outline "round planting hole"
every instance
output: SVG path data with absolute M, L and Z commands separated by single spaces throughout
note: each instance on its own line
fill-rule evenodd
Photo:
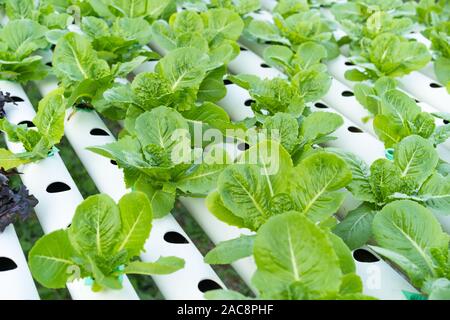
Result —
M 379 259 L 373 254 L 367 250 L 365 249 L 356 249 L 353 253 L 353 255 L 354 259 L 360 262 L 363 262 L 370 263 L 379 261 Z
M 346 60 L 345 65 L 350 66 L 354 66 L 355 64 L 354 63 L 350 61 L 347 61 Z
M 444 125 L 445 124 L 449 124 L 450 122 L 447 120 L 443 120 Z
M 354 126 L 350 126 L 346 129 L 349 129 L 347 130 L 353 133 L 362 133 L 364 132 L 360 129 Z
M 224 79 L 223 81 L 224 85 L 229 85 L 234 83 L 232 81 L 228 79 Z
M 435 83 L 431 83 L 428 85 L 432 88 L 441 88 L 443 87 L 439 84 Z
M 345 91 L 344 91 L 340 94 L 345 97 L 349 97 L 354 96 L 353 92 L 347 90 Z
M 201 292 L 205 293 L 205 292 L 218 289 L 222 289 L 222 287 L 216 282 L 210 279 L 203 279 L 205 280 L 201 280 L 198 284 L 198 288 Z
M 47 66 L 52 67 L 52 65 L 53 67 L 52 62 L 47 62 L 46 64 Z
M 413 100 L 417 103 L 419 103 L 421 102 L 417 99 L 415 99 Z
M 70 186 L 62 182 L 54 182 L 47 186 L 46 191 L 49 193 L 58 193 L 67 191 L 71 190 Z
M 117 162 L 114 160 L 110 160 L 110 163 L 114 165 L 117 165 Z
M 190 242 L 181 234 L 177 232 L 173 231 L 168 231 L 170 232 L 166 232 L 163 237 L 166 242 L 176 244 L 185 244 Z
M 109 133 L 102 129 L 98 128 L 95 128 L 90 131 L 90 133 L 91 135 L 96 136 L 109 136 Z
M 243 51 L 249 51 L 247 49 L 241 46 L 240 45 L 240 50 Z
M 35 127 L 34 123 L 33 122 L 28 120 L 26 120 L 19 122 L 18 125 L 22 125 L 24 124 L 29 128 Z
M 247 150 L 250 147 L 248 143 L 242 142 L 243 143 L 239 143 L 237 147 L 239 149 L 237 150 L 243 151 Z
M 11 259 L 6 257 L 0 257 L 0 272 L 8 271 L 13 270 L 17 268 L 17 264 Z
M 257 102 L 255 100 L 251 99 L 247 99 L 244 103 L 244 105 L 249 107 L 249 105 L 250 107 L 252 103 Z
M 318 102 L 313 105 L 317 108 L 323 109 L 327 109 L 328 107 L 328 106 L 322 103 Z
M 265 63 L 261 63 L 260 66 L 263 68 L 270 68 L 270 66 Z

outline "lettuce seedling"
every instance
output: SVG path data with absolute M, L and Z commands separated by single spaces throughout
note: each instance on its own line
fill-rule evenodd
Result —
M 34 278 L 43 285 L 49 288 L 64 288 L 67 282 L 89 277 L 93 280 L 92 291 L 99 291 L 105 289 L 122 289 L 121 274 L 128 274 L 163 275 L 174 272 L 184 267 L 184 260 L 176 257 L 161 257 L 155 262 L 142 262 L 135 259 L 142 251 L 151 229 L 152 215 L 151 206 L 146 195 L 139 192 L 133 192 L 122 196 L 117 205 L 108 195 L 100 194 L 92 196 L 83 201 L 77 208 L 71 224 L 67 229 L 58 230 L 46 235 L 36 242 L 29 254 L 29 265 Z
M 29 218 L 33 212 L 33 208 L 38 204 L 38 200 L 32 195 L 30 195 L 26 187 L 22 184 L 17 187 L 13 187 L 10 181 L 9 177 L 16 174 L 16 172 L 6 172 L 0 169 L 0 233 L 4 231 L 7 226 L 19 220 L 23 221 Z
M 291 211 L 270 218 L 259 230 L 254 241 L 253 254 L 257 268 L 257 270 L 252 279 L 252 283 L 259 293 L 257 298 L 264 299 L 302 300 L 323 299 L 332 300 L 353 299 L 374 299 L 362 294 L 362 280 L 357 276 L 353 259 L 350 251 L 338 237 L 322 229 L 299 212 Z M 230 290 L 214 290 L 206 292 L 205 297 L 209 299 L 252 299 Z
M 390 260 L 406 273 L 413 285 L 417 287 L 432 300 L 448 300 L 450 296 L 450 281 L 449 236 L 443 231 L 439 222 L 431 212 L 417 203 L 409 200 L 399 200 L 391 203 L 384 207 L 373 220 L 373 233 L 377 246 L 370 246 L 376 252 Z
M 14 153 L 6 149 L 0 149 L 0 166 L 6 170 L 12 169 L 24 164 L 41 160 L 47 158 L 51 153 L 55 151 L 53 147 L 59 143 L 64 134 L 65 100 L 62 94 L 62 89 L 57 89 L 44 97 L 39 103 L 38 110 L 36 115 L 32 122 L 35 127 L 30 127 L 26 124 L 13 125 L 6 118 L 0 119 L 0 130 L 7 134 L 9 142 L 17 142 L 23 144 L 24 152 Z

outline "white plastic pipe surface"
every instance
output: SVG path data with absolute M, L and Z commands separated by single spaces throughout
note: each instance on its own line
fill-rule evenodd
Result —
M 201 254 L 174 218 L 170 214 L 160 219 L 154 219 L 151 234 L 144 247 L 145 251 L 141 256 L 141 260 L 149 262 L 154 261 L 160 257 L 173 255 L 184 259 L 186 264 L 184 268 L 172 274 L 152 277 L 166 299 L 203 299 L 203 293 L 200 289 L 208 288 L 207 284 L 218 287 L 225 287 L 222 282 L 210 266 L 204 262 Z M 67 138 L 100 192 L 108 194 L 117 201 L 129 191 L 125 188 L 123 173 L 116 165 L 107 158 L 94 153 L 85 148 L 103 145 L 116 140 L 96 112 L 79 111 L 74 113 L 69 109 L 66 116 L 65 133 Z M 51 79 L 44 83 L 39 83 L 38 86 L 43 94 L 54 88 L 57 84 Z M 171 234 L 185 239 L 182 243 L 170 242 Z
M 24 184 L 35 197 L 39 200 L 39 204 L 35 208 L 36 214 L 43 229 L 46 234 L 59 229 L 66 228 L 71 222 L 74 213 L 78 205 L 83 199 L 76 185 L 66 167 L 58 154 L 55 155 L 41 161 L 21 166 L 18 170 L 23 173 L 20 176 Z M 19 97 L 24 100 L 16 105 L 9 104 L 5 108 L 6 113 L 9 121 L 15 124 L 25 121 L 32 121 L 35 115 L 34 109 L 25 93 L 20 85 L 6 81 L 0 81 L 0 87 L 3 92 L 9 92 L 13 96 Z M 112 294 L 105 292 L 99 294 L 91 292 L 90 288 L 86 286 L 86 290 L 90 292 L 88 296 L 78 290 L 76 286 L 68 284 L 68 288 L 73 298 L 88 299 L 92 298 L 99 299 L 107 299 L 119 296 L 123 299 L 139 299 L 133 288 L 127 287 L 116 291 Z M 19 143 L 11 143 L 7 141 L 8 148 L 14 152 L 21 152 L 23 148 Z M 59 183 L 55 189 L 50 187 L 55 183 Z M 61 190 L 57 187 L 65 187 Z
M 0 231 L 0 300 L 38 300 L 39 296 L 31 275 L 27 265 L 27 262 L 21 247 L 13 225 L 9 225 L 2 234 Z M 6 264 L 11 264 L 12 268 L 6 268 Z

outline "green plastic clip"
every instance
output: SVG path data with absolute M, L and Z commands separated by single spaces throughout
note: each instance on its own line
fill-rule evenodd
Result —
M 50 151 L 49 151 L 47 156 L 50 157 L 54 156 L 55 154 L 59 153 L 60 150 L 55 146 L 53 146 Z
M 402 290 L 402 292 L 408 301 L 409 300 L 428 300 L 427 297 L 419 293 L 410 292 Z
M 387 159 L 392 161 L 394 158 L 394 150 L 393 148 L 389 148 L 385 150 L 385 156 Z

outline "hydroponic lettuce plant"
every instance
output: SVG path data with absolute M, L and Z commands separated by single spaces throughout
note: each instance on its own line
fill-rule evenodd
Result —
M 48 45 L 45 35 L 48 29 L 33 20 L 27 19 L 9 21 L 5 26 L 0 29 L 0 78 L 6 80 L 20 82 L 24 83 L 31 80 L 38 80 L 44 78 L 48 72 L 48 67 L 43 64 L 41 55 L 33 55 L 36 51 L 47 47 Z
M 247 26 L 245 35 L 256 40 L 269 44 L 276 44 L 288 46 L 295 51 L 296 47 L 306 42 L 315 42 L 325 47 L 327 52 L 326 59 L 331 60 L 339 55 L 339 49 L 336 41 L 333 35 L 331 26 L 329 21 L 322 17 L 319 11 L 314 9 L 309 9 L 307 4 L 303 4 L 293 7 L 299 10 L 293 11 L 289 1 L 279 1 L 277 5 L 274 9 L 273 23 L 271 22 L 258 19 L 253 19 Z
M 257 231 L 270 217 L 294 210 L 311 221 L 325 227 L 334 226 L 336 221 L 333 215 L 339 209 L 345 198 L 345 193 L 338 191 L 352 181 L 352 175 L 344 160 L 334 154 L 319 151 L 307 156 L 295 167 L 288 152 L 276 141 L 266 140 L 250 148 L 239 157 L 236 164 L 230 165 L 221 172 L 217 181 L 217 189 L 209 194 L 206 200 L 207 207 L 217 218 L 230 225 Z M 206 256 L 206 261 L 210 263 L 229 263 L 252 254 L 253 236 L 244 236 L 220 244 Z M 233 249 L 239 247 L 239 250 L 230 250 L 230 245 Z
M 242 32 L 244 27 L 244 23 L 238 14 L 230 10 L 222 8 L 210 9 L 204 12 L 198 13 L 194 11 L 181 11 L 173 14 L 170 18 L 168 23 L 163 20 L 158 20 L 152 24 L 152 31 L 155 42 L 165 50 L 170 51 L 176 48 L 185 47 L 194 47 L 208 54 L 211 60 L 216 62 L 219 66 L 222 64 L 226 64 L 237 56 L 239 52 L 239 46 L 236 42 Z
M 345 159 L 352 172 L 353 180 L 348 184 L 347 188 L 357 200 L 363 201 L 361 205 L 348 213 L 344 220 L 335 227 L 334 232 L 342 238 L 351 249 L 359 247 L 371 239 L 372 233 L 371 227 L 373 219 L 383 207 L 394 200 L 403 199 L 409 199 L 421 204 L 437 214 L 448 214 L 450 207 L 450 199 L 449 195 L 450 181 L 446 169 L 442 170 L 437 152 L 430 141 L 416 135 L 410 135 L 395 145 L 393 154 L 394 160 L 378 159 L 369 168 L 362 159 L 350 153 L 340 150 L 332 150 Z
M 0 166 L 6 170 L 12 169 L 24 164 L 41 160 L 46 158 L 58 150 L 53 147 L 58 144 L 64 134 L 64 120 L 66 103 L 61 88 L 50 93 L 39 102 L 38 110 L 36 115 L 32 122 L 35 127 L 29 127 L 26 123 L 22 124 L 12 124 L 5 118 L 0 119 L 0 130 L 6 134 L 9 141 L 23 144 L 24 152 L 15 153 L 6 149 L 0 149 Z
M 91 16 L 82 18 L 80 27 L 82 32 L 88 37 L 91 42 L 93 48 L 97 53 L 99 58 L 107 61 L 110 66 L 118 62 L 122 63 L 136 59 L 141 62 L 146 61 L 145 56 L 149 59 L 157 58 L 159 55 L 143 48 L 151 41 L 151 28 L 149 23 L 142 18 L 116 18 L 110 27 L 105 20 Z
M 10 177 L 16 174 L 16 172 L 7 172 L 0 169 L 0 233 L 4 231 L 7 226 L 19 220 L 23 221 L 29 218 L 33 212 L 33 209 L 38 203 L 37 199 L 32 195 L 30 195 L 26 187 L 22 184 L 15 186 L 10 182 Z
M 416 9 L 416 18 L 418 22 L 427 26 L 432 26 L 438 24 L 443 21 L 448 21 L 450 16 L 450 9 L 448 5 L 448 0 L 419 0 Z
M 331 11 L 336 19 L 344 26 L 362 24 L 364 24 L 370 16 L 377 12 L 383 12 L 388 13 L 394 17 L 413 17 L 415 14 L 415 9 L 416 5 L 413 1 L 391 0 L 359 0 L 357 1 L 335 2 L 331 8 Z
M 172 13 L 176 11 L 176 5 L 177 1 L 171 0 L 159 0 L 161 1 L 147 0 L 132 1 L 124 0 L 90 0 L 89 3 L 98 16 L 104 18 L 111 20 L 118 17 L 135 18 L 143 18 L 150 23 L 159 18 L 168 18 Z
M 316 299 L 336 300 L 355 299 L 372 299 L 362 294 L 362 283 L 360 279 L 355 273 L 355 265 L 350 251 L 340 239 L 332 234 L 323 230 L 299 212 L 289 211 L 270 218 L 259 230 L 255 238 L 253 249 L 253 255 L 257 266 L 257 270 L 252 279 L 252 283 L 258 291 L 258 299 L 308 300 Z M 205 297 L 209 299 L 252 299 L 230 290 L 214 290 L 206 292 Z
M 150 199 L 155 217 L 161 217 L 170 212 L 178 195 L 188 195 L 192 196 L 205 195 L 213 188 L 219 174 L 227 165 L 226 155 L 202 153 L 194 152 L 191 146 L 193 144 L 189 132 L 189 123 L 176 110 L 162 106 L 141 114 L 136 121 L 125 128 L 127 133 L 116 142 L 102 146 L 92 147 L 89 150 L 112 159 L 124 170 L 126 185 L 146 193 Z M 197 160 L 203 157 L 202 161 Z
M 226 70 L 221 61 L 217 62 L 199 48 L 177 48 L 170 52 L 157 63 L 154 72 L 142 73 L 136 76 L 131 84 L 116 84 L 93 102 L 96 110 L 108 117 L 122 119 L 126 117 L 127 121 L 134 120 L 141 113 L 163 105 L 181 111 L 195 110 L 196 104 L 206 101 L 218 101 L 227 93 L 222 79 Z
M 265 49 L 264 54 L 264 58 L 269 64 L 282 70 L 289 78 L 291 85 L 296 86 L 299 94 L 305 102 L 311 102 L 316 101 L 325 95 L 328 91 L 331 85 L 331 76 L 328 74 L 326 66 L 321 61 L 326 58 L 326 51 L 322 46 L 311 42 L 306 42 L 297 47 L 295 52 L 288 48 L 283 46 L 271 46 Z
M 396 81 L 390 78 L 384 77 L 377 80 L 373 86 L 360 83 L 356 84 L 354 89 L 355 97 L 374 117 L 373 125 L 375 132 L 387 148 L 394 146 L 404 138 L 411 135 L 417 135 L 429 140 L 435 146 L 446 141 L 450 135 L 450 124 L 445 124 L 440 126 L 436 126 L 435 121 L 435 116 L 441 117 L 446 115 L 438 114 L 432 114 L 421 111 L 421 109 L 413 99 L 406 94 L 396 89 Z
M 152 215 L 151 206 L 145 194 L 138 192 L 133 192 L 123 196 L 117 204 L 107 195 L 101 194 L 92 196 L 83 201 L 77 208 L 71 224 L 67 229 L 58 230 L 46 235 L 37 241 L 29 253 L 29 265 L 34 278 L 43 285 L 49 288 L 64 288 L 66 283 L 85 278 L 89 278 L 92 282 L 92 291 L 99 291 L 105 289 L 122 289 L 122 274 L 133 274 L 159 275 L 172 273 L 184 267 L 184 260 L 176 257 L 160 257 L 156 262 L 143 262 L 135 259 L 142 251 L 151 229 Z
M 125 62 L 119 62 L 115 63 L 110 66 L 107 61 L 99 57 L 99 54 L 94 50 L 91 42 L 88 37 L 76 33 L 70 32 L 59 39 L 54 50 L 52 64 L 54 73 L 61 82 L 67 101 L 67 106 L 73 106 L 77 104 L 82 104 L 85 106 L 92 107 L 92 101 L 96 99 L 101 98 L 105 90 L 112 87 L 114 80 L 118 77 L 124 77 L 148 58 L 145 56 L 137 56 L 132 60 Z
M 445 21 L 427 29 L 423 32 L 427 38 L 431 41 L 431 49 L 434 55 L 434 71 L 437 78 L 440 83 L 444 85 L 450 94 L 450 22 Z
M 373 39 L 378 35 L 384 33 L 392 33 L 398 35 L 403 35 L 412 30 L 413 22 L 410 18 L 402 17 L 397 18 L 386 12 L 382 11 L 376 11 L 363 22 L 353 22 L 348 20 L 340 21 L 341 26 L 347 35 L 342 39 L 340 39 L 340 43 L 351 42 L 351 49 L 356 50 L 360 44 L 360 41 L 365 38 L 369 39 Z
M 373 234 L 377 245 L 370 248 L 393 262 L 405 272 L 413 285 L 420 289 L 430 300 L 450 300 L 450 266 L 449 243 L 449 235 L 442 231 L 441 225 L 429 210 L 410 200 L 401 200 L 386 205 L 373 220 Z
M 296 210 L 315 222 L 325 221 L 333 215 L 343 202 L 345 194 L 337 191 L 351 182 L 351 173 L 342 159 L 335 155 L 323 152 L 316 152 L 306 157 L 295 167 L 287 151 L 275 141 L 267 140 L 249 149 L 240 156 L 237 164 L 229 166 L 221 173 L 217 182 L 217 190 L 208 196 L 207 204 L 213 214 L 228 223 L 255 231 L 271 216 L 285 211 Z M 251 159 L 258 159 L 258 164 L 251 164 Z M 276 168 L 270 165 L 278 165 L 277 170 L 271 170 Z M 286 180 L 290 175 L 293 179 Z M 227 221 L 228 216 L 231 221 Z
M 414 40 L 409 40 L 393 33 L 381 33 L 372 40 L 365 38 L 360 41 L 360 48 L 349 58 L 352 63 L 356 64 L 359 68 L 355 68 L 345 71 L 345 78 L 352 81 L 375 80 L 383 76 L 396 77 L 401 77 L 426 66 L 431 59 L 431 55 L 425 45 Z

